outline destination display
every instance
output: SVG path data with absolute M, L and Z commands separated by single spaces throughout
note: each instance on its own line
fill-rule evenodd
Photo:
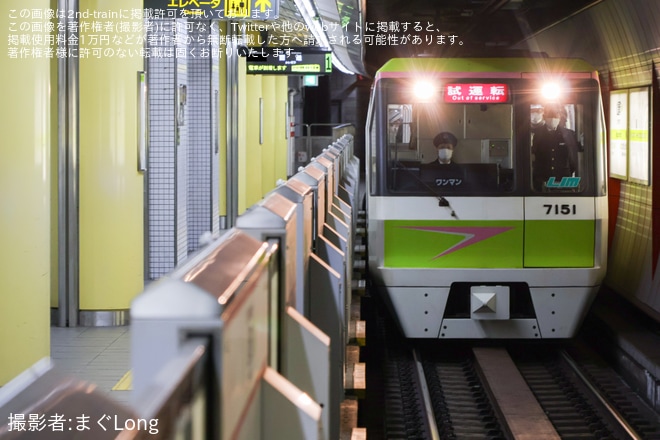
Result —
M 444 101 L 448 103 L 501 103 L 508 102 L 509 96 L 508 84 L 488 83 L 461 83 L 459 84 L 446 84 L 444 88 Z
M 330 50 L 314 47 L 293 47 L 289 48 L 275 47 L 245 47 L 240 50 L 240 55 L 246 58 L 246 69 L 248 74 L 278 74 L 293 75 L 297 74 L 306 75 L 324 75 L 332 73 L 332 55 Z

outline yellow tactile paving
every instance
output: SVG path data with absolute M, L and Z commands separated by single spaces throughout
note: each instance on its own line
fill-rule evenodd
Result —
M 117 383 L 113 386 L 112 391 L 124 391 L 131 390 L 132 388 L 132 373 L 130 369 Z

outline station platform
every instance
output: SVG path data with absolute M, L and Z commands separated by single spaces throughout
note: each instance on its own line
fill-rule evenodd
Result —
M 129 325 L 113 327 L 51 327 L 51 356 L 39 360 L 0 389 L 0 437 L 9 432 L 13 439 L 28 438 L 37 431 L 51 439 L 69 439 L 69 431 L 85 431 L 84 439 L 122 438 L 141 439 L 158 432 L 160 438 L 309 439 L 364 439 L 365 430 L 357 426 L 358 398 L 365 388 L 365 366 L 359 359 L 365 336 L 364 321 L 360 320 L 360 303 L 364 285 L 364 220 L 360 205 L 359 161 L 353 153 L 353 136 L 344 133 L 318 157 L 239 216 L 232 228 L 212 237 L 170 272 L 150 283 L 131 301 Z
M 131 390 L 130 357 L 130 325 L 119 327 L 51 327 L 51 358 L 56 368 L 63 373 L 96 384 L 99 390 L 110 395 L 112 399 L 125 404 L 130 404 Z

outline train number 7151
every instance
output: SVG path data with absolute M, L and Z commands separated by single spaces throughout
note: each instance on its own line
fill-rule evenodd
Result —
M 543 206 L 546 210 L 546 215 L 554 214 L 557 215 L 576 215 L 576 204 L 544 204 Z

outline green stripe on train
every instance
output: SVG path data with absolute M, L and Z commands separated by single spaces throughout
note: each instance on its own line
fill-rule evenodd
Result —
M 384 266 L 394 268 L 512 268 L 535 267 L 592 267 L 594 251 L 594 222 L 590 220 L 534 221 L 445 221 L 423 220 L 392 220 L 384 222 Z
M 537 220 L 528 220 L 525 227 L 525 267 L 593 267 L 594 263 L 595 229 L 595 222 L 591 220 L 565 220 L 559 221 Z

